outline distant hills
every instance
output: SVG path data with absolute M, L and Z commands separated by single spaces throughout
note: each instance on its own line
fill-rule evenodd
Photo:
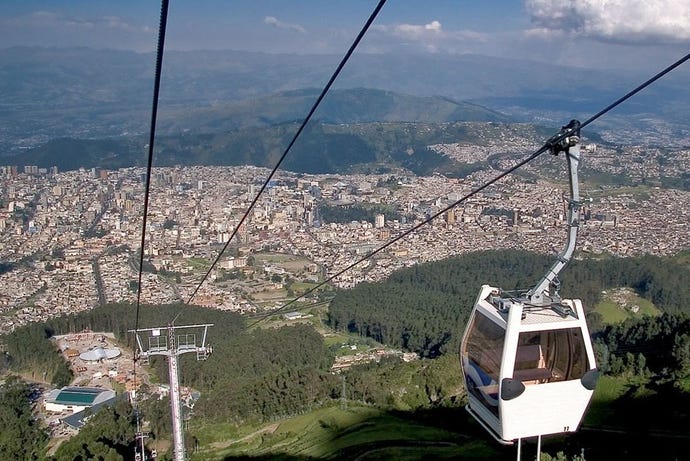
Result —
M 461 177 L 487 165 L 483 163 L 462 164 L 427 148 L 430 144 L 460 142 L 484 143 L 489 139 L 497 137 L 539 139 L 547 135 L 529 126 L 490 122 L 447 122 L 441 123 L 371 122 L 347 124 L 328 124 L 316 123 L 309 126 L 282 165 L 282 169 L 308 173 L 363 173 L 399 171 L 403 170 L 421 175 L 438 173 L 453 177 Z M 215 133 L 191 133 L 160 136 L 156 142 L 155 166 L 192 165 L 242 165 L 249 164 L 273 168 L 299 126 L 294 122 L 261 127 L 251 127 Z M 7 163 L 22 165 L 27 164 L 48 167 L 55 165 L 62 170 L 97 167 L 112 169 L 130 166 L 144 166 L 146 161 L 145 136 L 118 139 L 86 140 L 63 138 L 52 140 L 43 145 L 6 159 Z
M 419 174 L 439 172 L 453 176 L 467 174 L 480 166 L 468 167 L 427 149 L 428 145 L 443 142 L 456 142 L 479 135 L 458 121 L 472 121 L 505 123 L 510 118 L 475 104 L 458 102 L 442 97 L 419 97 L 372 89 L 342 89 L 331 92 L 283 165 L 285 169 L 310 173 L 342 173 L 384 171 L 403 169 Z M 161 122 L 157 144 L 155 166 L 187 165 L 252 165 L 273 167 L 296 132 L 298 125 L 316 100 L 321 90 L 306 89 L 287 91 L 268 96 L 189 110 L 181 110 L 174 115 L 169 114 Z M 61 170 L 97 167 L 113 169 L 144 164 L 146 138 L 142 134 L 102 139 L 57 138 L 37 147 L 6 158 L 6 163 L 22 165 L 56 166 Z
M 430 97 L 411 96 L 383 90 L 356 88 L 354 89 L 336 89 L 329 92 L 314 115 L 314 119 L 322 123 L 333 124 L 375 122 L 408 122 L 437 123 L 457 121 L 479 121 L 508 122 L 510 117 L 477 104 L 455 101 L 449 98 L 436 96 Z M 270 126 L 290 121 L 302 121 L 313 105 L 320 93 L 321 89 L 300 89 L 234 102 L 219 104 L 209 107 L 186 109 L 166 112 L 160 125 L 164 132 L 221 132 L 240 128 Z
M 141 143 L 134 140 L 118 139 L 101 139 L 97 140 L 66 138 L 59 138 L 50 141 L 43 145 L 21 154 L 5 158 L 7 163 L 21 166 L 26 165 L 35 165 L 48 168 L 56 165 L 60 171 L 97 167 L 110 168 L 117 168 L 138 165 L 141 161 L 136 158 L 138 156 L 144 158 L 145 152 Z
M 315 117 L 325 122 L 405 121 L 438 122 L 456 120 L 481 120 L 537 122 L 557 127 L 575 117 L 588 117 L 650 76 L 628 72 L 602 71 L 472 55 L 371 55 L 355 53 Z M 0 155 L 13 154 L 58 138 L 97 138 L 141 135 L 148 129 L 152 94 L 154 54 L 82 48 L 0 48 Z M 169 52 L 164 57 L 159 120 L 162 134 L 224 130 L 266 126 L 301 119 L 316 91 L 303 88 L 322 88 L 342 56 L 328 55 L 282 55 L 229 51 Z M 690 98 L 687 69 L 678 70 L 600 121 L 592 128 L 641 131 L 670 137 L 677 133 L 687 133 L 690 115 L 686 109 Z

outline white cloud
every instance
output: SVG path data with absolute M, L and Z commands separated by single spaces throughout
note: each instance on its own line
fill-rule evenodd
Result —
M 271 16 L 265 16 L 263 23 L 273 26 L 277 28 L 295 31 L 301 33 L 306 33 L 306 29 L 302 26 L 298 24 L 287 23 L 279 20 L 275 17 Z
M 420 25 L 416 24 L 407 24 L 381 25 L 373 26 L 376 30 L 392 34 L 396 36 L 408 39 L 418 40 L 431 37 L 437 37 L 443 33 L 441 22 L 435 20 L 429 23 Z
M 637 43 L 644 42 L 676 43 L 690 41 L 690 1 L 686 0 L 526 0 L 525 5 L 533 20 L 540 30 L 565 31 L 603 40 Z
M 374 37 L 369 37 L 370 43 L 376 41 L 379 49 L 389 49 L 402 46 L 407 50 L 415 50 L 433 53 L 441 52 L 454 53 L 461 53 L 471 51 L 473 46 L 486 41 L 487 37 L 484 33 L 468 30 L 445 30 L 439 20 L 433 20 L 425 24 L 412 24 L 404 23 L 400 24 L 374 25 L 371 30 L 375 32 Z
M 69 16 L 47 11 L 37 11 L 27 16 L 15 19 L 15 24 L 22 24 L 26 26 L 49 27 L 58 28 L 62 27 L 84 29 L 93 29 L 99 27 L 103 27 L 111 29 L 119 29 L 128 31 L 133 29 L 132 25 L 122 18 L 118 16 L 106 16 L 86 18 L 75 16 Z
M 95 21 L 77 17 L 70 18 L 63 18 L 62 21 L 65 25 L 71 27 L 82 28 L 93 29 L 96 25 Z
M 96 15 L 88 16 L 74 15 L 59 11 L 40 10 L 12 17 L 0 17 L 0 27 L 3 31 L 4 44 L 9 46 L 18 45 L 45 46 L 88 46 L 96 48 L 109 48 L 132 49 L 139 51 L 151 51 L 151 46 L 156 43 L 152 39 L 157 29 L 133 19 L 117 15 Z
M 120 17 L 116 16 L 106 16 L 102 18 L 103 23 L 107 25 L 107 27 L 111 28 L 115 28 L 119 29 L 128 30 L 132 29 L 132 25 Z

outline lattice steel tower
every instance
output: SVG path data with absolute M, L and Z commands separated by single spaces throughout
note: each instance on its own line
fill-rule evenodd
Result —
M 206 345 L 207 328 L 214 324 L 204 324 L 177 326 L 171 324 L 166 327 L 148 328 L 128 331 L 135 333 L 139 352 L 139 359 L 146 361 L 153 355 L 159 355 L 167 357 L 169 372 L 171 409 L 173 437 L 173 460 L 178 461 L 185 461 L 186 457 L 182 423 L 179 382 L 179 371 L 178 356 L 187 353 L 196 353 L 197 360 L 206 360 L 212 351 L 211 347 Z M 175 336 L 176 330 L 189 329 L 203 329 L 200 346 L 196 344 L 196 333 L 186 333 Z M 148 347 L 144 349 L 140 334 L 148 331 Z

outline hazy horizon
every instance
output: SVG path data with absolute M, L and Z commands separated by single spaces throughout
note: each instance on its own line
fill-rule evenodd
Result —
M 681 0 L 632 1 L 622 5 L 599 1 L 573 3 L 561 0 L 505 0 L 483 4 L 438 0 L 420 7 L 412 1 L 390 2 L 385 5 L 356 52 L 364 54 L 376 53 L 446 55 L 476 54 L 502 58 L 524 59 L 594 69 L 651 69 L 669 64 L 685 54 L 690 43 L 690 4 Z M 299 2 L 271 1 L 255 2 L 244 0 L 227 3 L 215 0 L 199 3 L 170 3 L 165 50 L 231 50 L 283 54 L 343 54 L 376 5 L 374 1 Z M 155 50 L 159 16 L 159 2 L 52 1 L 36 0 L 25 2 L 0 4 L 0 28 L 3 32 L 3 46 L 91 47 L 148 52 Z

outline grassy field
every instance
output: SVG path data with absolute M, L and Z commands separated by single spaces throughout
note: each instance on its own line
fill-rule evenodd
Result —
M 314 288 L 319 285 L 317 283 L 297 282 L 293 282 L 290 286 L 290 287 L 296 295 L 302 294 L 303 293 Z M 324 290 L 319 290 L 322 291 Z
M 602 197 L 616 197 L 622 195 L 630 195 L 635 199 L 640 201 L 649 200 L 652 189 L 650 186 L 641 185 L 635 186 L 620 186 L 603 190 L 597 187 L 593 187 L 595 183 L 590 184 L 591 189 L 587 189 L 587 196 L 591 197 L 595 200 L 598 200 Z
M 483 437 L 477 438 L 402 418 L 375 408 L 349 405 L 347 409 L 333 407 L 316 410 L 308 414 L 255 427 L 238 429 L 227 425 L 203 427 L 194 430 L 202 448 L 191 460 L 212 460 L 241 459 L 249 456 L 260 459 L 354 459 L 363 460 L 463 459 L 474 460 L 495 459 L 497 455 L 496 447 Z M 465 413 L 458 407 L 457 412 Z
M 625 320 L 631 316 L 618 306 L 619 305 L 614 302 L 607 300 L 602 301 L 594 307 L 594 311 L 602 315 L 603 321 L 604 323 L 609 324 L 619 323 Z
M 583 425 L 601 425 L 615 418 L 615 409 L 611 404 L 625 393 L 628 388 L 628 380 L 624 378 L 605 376 L 601 376 L 594 393 L 592 401 L 583 421 Z
M 266 265 L 264 264 L 279 266 L 284 268 L 289 271 L 294 272 L 305 269 L 312 263 L 309 259 L 299 256 L 289 254 L 273 253 L 254 253 L 255 265 Z
M 365 343 L 364 338 L 340 332 L 332 332 L 324 335 L 324 341 L 327 346 L 331 346 L 335 344 L 347 344 L 354 341 L 359 338 L 359 339 L 363 345 Z
M 594 311 L 602 315 L 602 319 L 604 323 L 609 324 L 619 323 L 629 318 L 640 318 L 646 316 L 660 316 L 662 312 L 649 301 L 640 297 L 631 290 L 624 288 L 617 288 L 619 289 L 608 290 L 604 295 L 601 302 L 594 306 Z
M 207 270 L 210 266 L 210 262 L 203 258 L 187 258 L 186 261 L 188 266 L 192 267 L 192 269 L 196 271 Z
M 333 406 L 314 410 L 306 414 L 262 424 L 237 427 L 226 423 L 193 427 L 188 432 L 198 437 L 200 450 L 191 456 L 191 461 L 212 460 L 286 460 L 290 461 L 339 460 L 380 461 L 387 460 L 515 460 L 515 447 L 503 447 L 495 443 L 462 408 L 432 409 L 417 413 L 393 412 L 348 402 L 347 407 Z M 600 380 L 580 431 L 576 434 L 544 437 L 542 450 L 554 454 L 559 451 L 579 454 L 581 447 L 587 448 L 588 459 L 610 459 L 611 454 L 628 453 L 626 459 L 686 459 L 665 457 L 651 458 L 646 451 L 642 457 L 635 457 L 636 450 L 662 442 L 669 453 L 676 454 L 689 439 L 684 410 L 674 412 L 667 404 L 674 400 L 684 409 L 687 396 L 677 401 L 678 395 L 666 395 L 665 391 L 652 389 L 648 380 L 641 377 L 615 377 L 603 376 Z M 535 440 L 525 440 L 524 453 L 533 453 Z

